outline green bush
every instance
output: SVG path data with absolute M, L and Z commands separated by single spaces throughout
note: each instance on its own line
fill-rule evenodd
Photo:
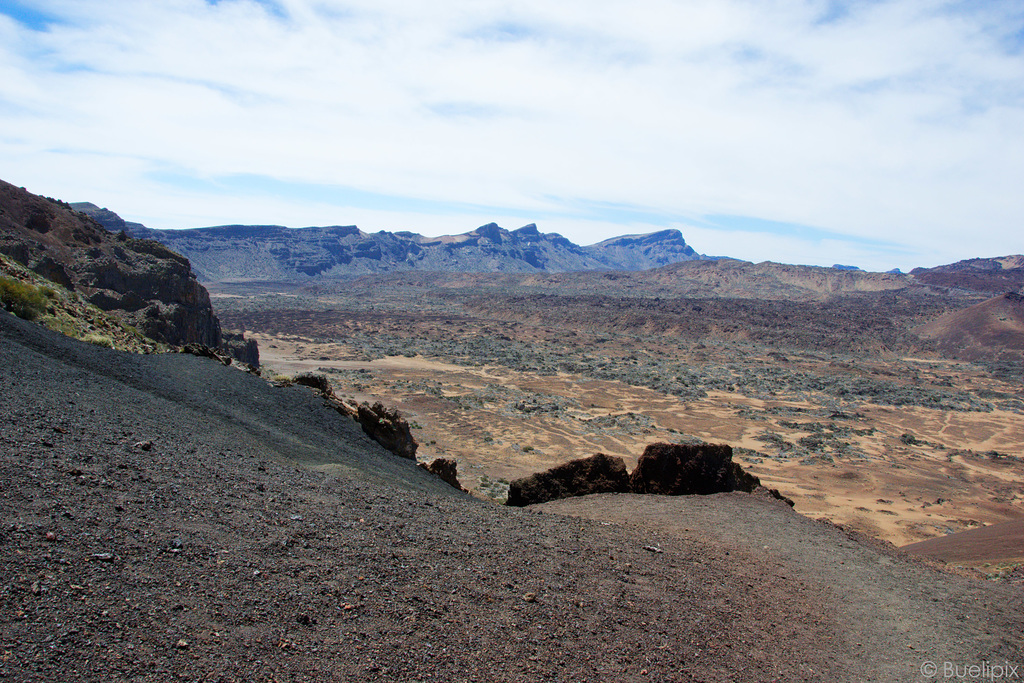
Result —
M 38 287 L 7 277 L 0 277 L 0 301 L 5 309 L 26 320 L 33 320 L 46 310 L 46 298 Z

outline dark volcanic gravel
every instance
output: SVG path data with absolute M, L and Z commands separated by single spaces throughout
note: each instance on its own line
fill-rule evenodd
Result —
M 941 655 L 952 626 L 924 629 L 938 611 L 901 613 L 898 627 L 918 650 L 893 654 L 890 633 L 852 642 L 846 596 L 863 595 L 864 567 L 848 576 L 862 591 L 844 592 L 842 570 L 792 572 L 793 563 L 822 561 L 846 536 L 797 523 L 776 525 L 777 542 L 788 554 L 758 553 L 721 535 L 669 534 L 662 528 L 498 507 L 472 499 L 378 446 L 304 387 L 276 388 L 237 370 L 187 355 L 134 356 L 77 343 L 0 313 L 0 676 L 15 681 L 851 681 L 920 679 L 920 665 L 932 654 Z M 963 595 L 957 656 L 990 655 L 1020 662 L 1021 591 L 925 571 L 863 545 L 858 547 L 859 562 L 883 564 L 893 578 L 886 589 Z M 731 514 L 747 514 L 708 498 L 705 523 L 728 527 Z M 745 523 L 795 514 L 764 499 Z

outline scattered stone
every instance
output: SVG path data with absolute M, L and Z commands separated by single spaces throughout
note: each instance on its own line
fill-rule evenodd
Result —
M 650 552 L 655 553 L 662 553 L 664 552 L 661 548 L 654 546 L 647 545 L 649 546 L 643 546 L 643 549 Z
M 144 451 L 151 451 L 154 444 L 150 439 L 146 441 L 142 441 L 134 443 L 134 448 Z
M 510 485 L 506 504 L 510 506 L 524 506 L 558 499 L 597 493 L 619 492 L 626 493 L 630 491 L 629 477 L 623 459 L 617 456 L 610 456 L 600 453 L 590 457 L 571 461 L 546 471 L 513 481 Z
M 532 603 L 537 602 L 537 597 L 536 593 L 529 592 L 523 595 L 522 598 L 525 602 Z
M 176 645 L 175 645 L 177 649 L 182 650 L 188 649 L 190 645 L 189 640 L 182 638 L 177 641 Z

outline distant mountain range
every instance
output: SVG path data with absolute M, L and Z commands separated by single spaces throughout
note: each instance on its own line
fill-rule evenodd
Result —
M 237 225 L 179 230 L 157 230 L 125 221 L 113 212 L 90 203 L 75 203 L 70 206 L 92 217 L 109 230 L 158 241 L 188 258 L 201 281 L 306 281 L 394 271 L 471 272 L 565 272 L 599 270 L 644 270 L 684 261 L 706 259 L 687 244 L 679 231 L 671 229 L 648 234 L 620 236 L 590 246 L 580 246 L 556 233 L 541 233 L 534 223 L 511 231 L 492 223 L 463 234 L 430 238 L 411 232 L 388 232 L 364 233 L 354 226 L 309 227 L 296 229 L 270 225 Z
M 888 290 L 921 285 L 979 295 L 1024 292 L 1024 255 L 971 259 L 932 268 L 915 268 L 910 272 L 868 273 L 854 266 L 838 264 L 828 268 L 766 263 L 757 264 L 701 255 L 688 245 L 679 230 L 665 230 L 648 234 L 623 236 L 582 247 L 555 233 L 542 233 L 532 224 L 510 231 L 492 223 L 463 234 L 431 238 L 410 232 L 364 233 L 354 226 L 292 228 L 270 225 L 239 225 L 177 230 L 156 230 L 123 219 L 111 210 L 87 202 L 70 204 L 111 231 L 154 240 L 187 257 L 200 280 L 207 282 L 283 282 L 302 284 L 394 272 L 447 273 L 504 273 L 514 279 L 517 274 L 546 273 L 552 274 L 594 271 L 657 271 L 650 275 L 680 296 L 679 287 L 693 289 L 688 295 L 778 297 L 815 298 L 843 292 Z M 645 275 L 635 282 L 645 291 L 653 285 Z M 618 287 L 634 280 L 617 278 Z

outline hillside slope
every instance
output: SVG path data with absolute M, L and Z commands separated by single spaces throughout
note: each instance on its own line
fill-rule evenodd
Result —
M 0 586 L 1 675 L 18 681 L 211 680 L 684 681 L 916 681 L 923 661 L 1021 662 L 1024 594 L 1017 588 L 957 577 L 909 564 L 893 551 L 877 551 L 767 499 L 707 497 L 688 505 L 685 534 L 639 519 L 659 497 L 612 497 L 628 520 L 579 518 L 492 506 L 466 496 L 382 449 L 303 387 L 275 388 L 252 376 L 193 356 L 124 354 L 75 342 L 0 312 L 0 516 Z M 860 622 L 849 622 L 850 594 L 859 596 Z M 817 573 L 822 557 L 846 570 Z M 751 525 L 772 538 L 754 545 Z
M 964 309 L 948 313 L 918 328 L 917 332 L 924 339 L 933 340 L 944 353 L 953 357 L 969 360 L 989 359 L 994 360 L 1024 360 L 1024 296 L 1009 292 Z

